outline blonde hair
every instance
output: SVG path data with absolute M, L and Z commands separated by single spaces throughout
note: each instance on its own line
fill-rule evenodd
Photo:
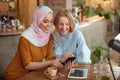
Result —
M 55 26 L 56 32 L 56 36 L 59 41 L 59 37 L 58 26 L 58 21 L 60 17 L 64 17 L 68 18 L 70 27 L 70 31 L 68 32 L 72 32 L 74 30 L 75 24 L 73 18 L 73 17 L 70 11 L 66 9 L 59 9 L 56 14 L 54 18 L 54 22 L 53 22 Z

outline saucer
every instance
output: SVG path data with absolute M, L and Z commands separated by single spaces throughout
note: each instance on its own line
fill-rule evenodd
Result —
M 65 75 L 62 73 L 57 73 L 57 75 L 55 76 L 51 76 L 47 75 L 45 76 L 51 80 L 53 80 L 64 77 Z

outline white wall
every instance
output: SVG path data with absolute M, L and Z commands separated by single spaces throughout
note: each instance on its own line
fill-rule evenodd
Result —
M 66 0 L 66 8 L 72 10 L 72 0 Z

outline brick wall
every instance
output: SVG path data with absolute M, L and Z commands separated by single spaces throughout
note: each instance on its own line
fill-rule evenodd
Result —
M 48 5 L 54 12 L 55 13 L 58 9 L 63 8 L 67 7 L 66 6 L 66 0 L 43 0 L 45 1 L 45 5 Z

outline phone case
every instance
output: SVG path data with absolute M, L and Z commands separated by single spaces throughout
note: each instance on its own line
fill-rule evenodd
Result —
M 66 61 L 61 63 L 62 65 L 66 65 L 64 64 L 67 63 L 69 61 L 73 61 L 77 58 L 75 57 L 69 57 Z

